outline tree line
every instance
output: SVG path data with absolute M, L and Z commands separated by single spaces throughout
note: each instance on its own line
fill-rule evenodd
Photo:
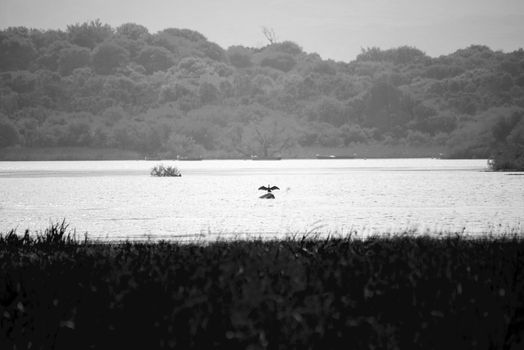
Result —
M 307 53 L 293 41 L 277 41 L 275 34 L 266 46 L 258 48 L 235 46 L 224 49 L 194 30 L 171 28 L 152 33 L 139 24 L 127 23 L 115 28 L 96 20 L 84 23 L 69 25 L 66 30 L 40 30 L 22 27 L 13 27 L 0 31 L 0 147 L 20 146 L 29 148 L 52 147 L 108 147 L 136 151 L 144 155 L 182 156 L 207 155 L 237 157 L 253 155 L 284 155 L 292 149 L 310 147 L 350 147 L 354 144 L 404 145 L 408 146 L 431 145 L 441 146 L 449 157 L 490 157 L 509 149 L 520 151 L 524 146 L 524 53 L 522 49 L 507 53 L 476 45 L 434 59 L 416 48 L 406 46 L 391 49 L 365 48 L 351 63 L 322 59 L 317 53 Z

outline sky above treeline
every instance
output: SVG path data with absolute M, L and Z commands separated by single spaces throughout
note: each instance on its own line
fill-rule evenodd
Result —
M 508 52 L 524 47 L 524 0 L 263 0 L 45 0 L 0 0 L 0 28 L 19 26 L 41 29 L 66 29 L 68 25 L 97 19 L 114 27 L 130 22 L 146 26 L 151 33 L 168 28 L 185 28 L 197 31 L 224 48 L 234 45 L 258 47 L 268 44 L 261 27 L 271 28 L 280 41 L 288 40 L 296 42 L 307 52 L 317 52 L 322 58 L 340 61 L 352 61 L 361 52 L 361 48 L 378 47 L 385 49 L 407 45 L 415 47 L 434 57 L 448 54 L 473 44 L 486 45 L 493 49 Z

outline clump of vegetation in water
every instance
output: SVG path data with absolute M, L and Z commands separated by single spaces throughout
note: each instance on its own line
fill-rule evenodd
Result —
M 459 236 L 425 236 L 405 235 L 372 237 L 367 239 L 343 238 L 299 238 L 274 240 L 219 241 L 205 244 L 161 242 L 109 244 L 85 240 L 77 242 L 63 239 L 67 234 L 60 234 L 57 239 L 40 239 L 29 234 L 18 236 L 13 231 L 0 237 L 0 348 L 67 349 L 165 348 L 198 349 L 218 348 L 239 349 L 324 349 L 347 348 L 347 344 L 356 349 L 441 349 L 450 348 L 473 349 L 509 349 L 522 347 L 524 316 L 524 240 L 522 235 L 470 238 Z
M 524 145 L 521 146 L 517 145 L 508 145 L 502 150 L 497 153 L 494 157 L 490 158 L 488 163 L 491 170 L 500 171 L 506 170 L 507 171 L 524 171 Z
M 151 174 L 152 176 L 165 177 L 180 177 L 182 176 L 180 172 L 177 167 L 173 166 L 165 166 L 161 164 L 156 166 L 151 170 Z

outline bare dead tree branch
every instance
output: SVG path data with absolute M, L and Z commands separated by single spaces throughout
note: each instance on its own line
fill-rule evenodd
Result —
M 262 28 L 262 32 L 263 34 L 269 42 L 270 44 L 274 44 L 278 42 L 277 36 L 276 35 L 274 29 L 263 26 Z

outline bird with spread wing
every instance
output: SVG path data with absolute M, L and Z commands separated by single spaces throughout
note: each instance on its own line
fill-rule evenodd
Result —
M 279 187 L 275 186 L 271 186 L 269 184 L 266 188 L 266 186 L 261 186 L 257 189 L 259 190 L 263 190 L 268 192 L 258 198 L 269 199 L 273 199 L 275 198 L 273 193 L 270 193 L 275 190 L 279 190 Z

